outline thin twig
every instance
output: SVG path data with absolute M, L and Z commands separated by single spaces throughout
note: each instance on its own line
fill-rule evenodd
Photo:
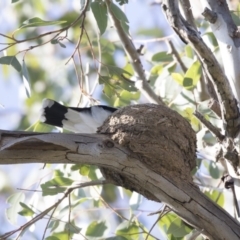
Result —
M 1 33 L 0 34 L 0 35 L 15 41 L 14 43 L 10 43 L 10 45 L 2 49 L 0 49 L 0 52 L 5 50 L 17 44 L 34 40 L 39 39 L 48 35 L 50 35 L 56 33 L 57 33 L 54 38 L 55 38 L 61 34 L 62 32 L 66 31 L 70 28 L 77 24 L 82 17 L 85 13 L 89 4 L 90 0 L 86 0 L 85 4 L 81 13 L 72 23 L 67 26 L 57 30 L 44 33 L 39 35 L 35 37 L 30 38 L 21 40 L 17 40 L 14 36 L 14 32 L 12 37 L 10 37 Z M 36 47 L 41 46 L 49 42 L 49 41 L 48 41 L 44 43 L 39 45 L 33 46 L 28 49 L 26 49 L 19 52 L 21 52 L 31 50 Z M 51 41 L 53 39 L 52 37 L 50 41 Z
M 110 205 L 99 195 L 99 196 L 101 200 L 105 206 L 113 211 L 118 217 L 122 219 L 130 222 L 131 221 L 133 220 L 131 219 L 129 219 L 125 217 L 119 213 Z M 138 226 L 143 232 L 144 233 L 156 239 L 157 240 L 159 239 L 154 236 L 148 231 L 148 232 L 140 225 Z
M 164 204 L 163 209 L 155 222 L 150 229 L 145 239 L 146 240 L 147 240 L 150 235 L 151 232 L 161 218 L 165 215 L 171 211 L 171 210 L 166 204 L 165 206 Z
M 170 48 L 169 54 L 172 54 L 174 59 L 177 63 L 179 63 L 180 66 L 184 73 L 187 71 L 187 68 L 183 62 L 179 54 L 176 49 L 171 40 L 167 40 L 169 41 L 166 41 L 166 45 L 167 43 L 169 50 Z
M 0 235 L 0 239 L 7 239 L 14 234 L 20 231 L 22 232 L 24 230 L 41 219 L 46 215 L 52 210 L 58 206 L 73 190 L 80 188 L 87 187 L 91 186 L 98 185 L 108 184 L 109 182 L 106 180 L 95 180 L 97 181 L 92 181 L 79 184 L 76 186 L 68 188 L 64 194 L 62 198 L 61 198 L 54 204 L 39 214 L 23 225 L 19 227 L 19 228 L 12 231 L 8 232 L 1 236 Z
M 219 130 L 214 126 L 213 126 L 211 122 L 207 121 L 201 113 L 197 111 L 196 110 L 193 114 L 209 129 L 220 141 L 223 141 L 225 137 L 225 136 L 221 134 Z
M 45 238 L 46 233 L 49 225 L 54 213 L 55 213 L 55 212 L 57 208 L 57 206 L 53 209 L 52 213 L 51 213 L 45 228 L 42 238 L 42 240 L 46 239 Z
M 120 39 L 128 56 L 130 57 L 131 63 L 135 71 L 138 76 L 138 80 L 135 81 L 135 85 L 144 95 L 150 102 L 162 105 L 164 105 L 164 103 L 160 96 L 157 96 L 147 81 L 144 69 L 142 64 L 138 53 L 131 39 L 128 35 L 123 28 L 120 20 L 116 17 L 111 9 L 111 4 L 112 4 L 110 0 L 107 0 L 106 2 L 108 9 L 108 11 L 112 18 L 116 29 Z

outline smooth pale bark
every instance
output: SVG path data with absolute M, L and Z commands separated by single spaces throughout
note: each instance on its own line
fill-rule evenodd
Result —
M 198 190 L 199 189 L 190 182 L 182 180 L 178 181 L 164 177 L 152 171 L 136 158 L 131 158 L 128 150 L 117 144 L 105 136 L 100 134 L 94 134 L 90 135 L 84 134 L 59 134 L 49 133 L 49 134 L 21 132 L 5 132 L 3 131 L 1 135 L 0 152 L 0 164 L 46 163 L 85 163 L 107 168 L 123 173 L 129 177 L 133 183 L 138 185 L 150 192 L 158 199 L 170 205 L 176 213 L 197 229 L 213 239 L 240 239 L 240 227 L 237 221 L 230 216 L 227 212 L 219 207 Z

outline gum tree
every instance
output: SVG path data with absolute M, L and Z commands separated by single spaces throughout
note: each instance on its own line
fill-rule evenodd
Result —
M 238 195 L 239 158 L 238 137 L 240 126 L 238 102 L 239 98 L 239 60 L 238 1 L 233 2 L 205 0 L 192 3 L 187 0 L 167 0 L 152 2 L 150 8 L 154 18 L 163 19 L 162 12 L 168 22 L 160 22 L 164 26 L 168 23 L 175 33 L 164 37 L 161 27 L 144 29 L 139 26 L 132 26 L 128 19 L 134 11 L 133 4 L 125 0 L 112 1 L 108 0 L 81 1 L 81 10 L 71 10 L 65 1 L 57 1 L 51 6 L 58 15 L 58 20 L 45 20 L 52 17 L 42 3 L 15 2 L 12 6 L 20 23 L 18 28 L 10 33 L 0 32 L 3 55 L 0 59 L 3 71 L 12 67 L 22 77 L 28 99 L 26 103 L 31 108 L 43 98 L 50 97 L 67 103 L 77 99 L 73 104 L 81 107 L 98 104 L 100 100 L 121 108 L 106 120 L 96 134 L 78 134 L 59 132 L 38 122 L 25 131 L 1 131 L 0 164 L 11 164 L 42 163 L 51 170 L 47 178 L 41 178 L 40 183 L 32 188 L 24 189 L 8 198 L 9 207 L 6 211 L 8 219 L 12 222 L 16 222 L 17 214 L 26 217 L 26 221 L 14 230 L 2 233 L 1 239 L 9 239 L 14 236 L 23 237 L 42 221 L 41 239 L 87 239 L 93 237 L 111 239 L 162 239 L 152 232 L 158 227 L 168 239 L 196 238 L 225 239 L 240 239 Z M 149 200 L 149 204 L 156 202 L 163 202 L 161 210 L 156 209 L 157 219 L 150 228 L 146 227 L 138 216 L 142 199 L 141 195 Z M 107 212 L 114 212 L 109 220 L 105 214 L 88 214 L 87 221 L 78 213 L 91 206 L 100 209 L 105 206 Z M 127 200 L 130 204 L 130 218 L 124 212 L 111 205 L 121 199 Z M 49 71 L 50 63 L 41 53 L 46 54 L 59 64 L 57 82 L 55 72 Z M 19 129 L 24 129 L 31 123 L 27 115 L 20 123 Z M 198 4 L 202 8 L 200 16 L 190 4 Z M 30 13 L 23 10 L 26 6 L 35 10 Z M 137 40 L 138 35 L 144 35 L 144 40 Z M 33 12 L 40 13 L 46 17 L 38 17 Z M 41 204 L 31 200 L 30 196 L 37 199 Z M 226 204 L 228 200 L 231 194 L 231 204 Z M 144 18 L 136 13 L 136 18 Z M 60 10 L 63 5 L 66 11 Z

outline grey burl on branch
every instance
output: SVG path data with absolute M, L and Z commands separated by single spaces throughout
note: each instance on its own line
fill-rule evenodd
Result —
M 46 99 L 43 103 L 42 122 L 64 128 L 74 132 L 87 133 L 92 133 L 96 132 L 108 135 L 113 141 L 129 149 L 132 155 L 131 157 L 135 157 L 145 164 L 147 168 L 169 179 L 176 181 L 192 181 L 191 172 L 196 165 L 195 159 L 196 145 L 196 135 L 187 120 L 186 120 L 176 112 L 167 107 L 161 105 L 149 104 L 133 105 L 117 109 L 105 106 L 95 106 L 88 108 L 74 108 L 66 107 L 52 100 Z M 130 177 L 110 169 L 101 167 L 100 169 L 104 177 L 114 184 L 139 193 L 152 200 L 159 201 L 148 191 L 134 182 L 134 176 Z

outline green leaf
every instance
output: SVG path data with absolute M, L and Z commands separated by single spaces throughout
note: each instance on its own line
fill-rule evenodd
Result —
M 66 48 L 66 46 L 62 43 L 59 41 L 59 45 L 63 48 Z
M 29 74 L 24 60 L 23 59 L 22 72 L 22 76 L 23 82 L 25 89 L 27 97 L 30 98 L 31 94 L 31 91 L 29 81 Z
M 47 182 L 43 184 L 41 184 L 42 192 L 43 190 L 42 196 L 53 196 L 58 194 L 59 193 L 63 193 L 66 189 L 66 187 L 59 186 L 53 185 L 51 181 Z
M 13 1 L 10 3 L 15 3 L 19 1 L 20 0 L 12 0 Z
M 100 35 L 102 35 L 105 31 L 107 27 L 108 18 L 107 11 L 107 7 L 105 3 L 104 2 L 100 2 L 96 1 L 98 2 L 92 2 L 91 4 L 91 8 L 96 21 L 100 32 Z
M 51 180 L 43 184 L 41 184 L 41 187 L 43 192 L 43 196 L 52 195 L 56 195 L 56 194 L 64 192 L 66 190 L 67 186 L 70 186 L 73 182 L 73 180 L 68 178 L 63 177 L 63 173 L 59 170 L 55 170 L 54 173 L 54 178 Z
M 80 174 L 83 176 L 88 176 L 90 170 L 90 166 L 85 164 L 81 166 L 80 170 Z
M 175 237 L 180 238 L 182 238 L 192 231 L 193 229 L 187 225 L 178 217 L 174 219 L 175 220 L 171 222 L 170 226 L 167 231 L 167 234 L 171 234 Z
M 183 79 L 184 79 L 182 75 L 179 73 L 172 73 L 171 75 L 174 80 L 180 85 L 183 86 Z
M 119 5 L 123 5 L 128 3 L 128 0 L 116 0 L 116 3 L 117 1 Z
M 130 91 L 123 90 L 120 94 L 120 98 L 125 101 L 130 102 L 132 100 L 137 100 L 139 99 L 141 94 L 140 93 L 139 91 L 134 93 L 132 92 L 128 92 Z
M 85 197 L 83 198 L 78 199 L 75 203 L 74 201 L 74 205 L 73 203 L 72 208 L 76 207 L 85 202 L 88 201 L 92 200 L 93 199 L 89 197 Z
M 172 55 L 167 53 L 168 52 L 163 51 L 165 52 L 160 52 L 153 55 L 152 57 L 152 61 L 157 62 L 169 62 L 173 60 Z
M 126 76 L 131 76 L 131 74 L 127 71 L 121 68 L 115 66 L 107 65 L 106 67 L 109 72 L 109 73 L 111 76 L 115 75 L 120 76 L 124 74 L 128 75 Z
M 197 119 L 193 113 L 194 113 L 195 109 L 192 107 L 188 107 L 184 109 L 182 113 L 182 115 L 183 117 L 188 119 L 190 121 L 193 128 L 198 128 L 199 124 L 199 120 Z
M 174 62 L 169 62 L 171 63 L 167 64 L 165 68 L 167 69 L 169 73 L 173 73 L 171 72 L 175 71 L 177 64 L 173 61 Z
M 172 222 L 177 218 L 180 218 L 174 213 L 171 212 L 167 214 L 162 217 L 158 223 L 158 224 L 163 231 L 167 234 L 169 228 Z
M 67 240 L 71 239 L 72 235 L 72 234 L 67 233 L 69 232 L 63 231 L 65 232 L 61 232 L 55 233 L 51 236 L 54 237 L 55 237 L 60 240 Z M 55 240 L 54 238 L 53 240 Z
M 191 46 L 190 45 L 186 45 L 185 48 L 185 53 L 187 57 L 193 59 L 194 57 L 194 52 Z
M 156 66 L 152 67 L 151 72 L 151 74 L 156 75 L 160 75 L 163 71 L 163 66 L 161 65 L 154 65 Z
M 23 209 L 19 212 L 17 213 L 23 216 L 32 216 L 35 212 L 29 207 L 24 203 L 20 202 L 20 206 L 21 205 Z
M 116 87 L 116 86 L 121 87 L 118 89 L 124 89 L 130 92 L 137 92 L 138 90 L 135 86 L 134 82 L 130 80 L 128 80 L 132 75 L 130 72 L 124 69 L 113 66 L 108 65 L 106 68 L 108 72 L 110 77 L 106 77 L 104 83 L 109 83 L 115 90 L 114 92 L 112 88 L 113 95 L 117 88 Z M 115 81 L 111 83 L 112 80 L 116 80 Z M 132 70 L 130 69 L 129 69 L 130 71 Z M 104 75 L 103 77 L 105 77 Z
M 215 202 L 220 206 L 223 207 L 224 203 L 224 195 L 223 193 L 216 190 L 210 190 L 212 191 L 207 192 L 209 191 L 206 191 L 203 193 Z
M 24 201 L 25 199 L 25 195 L 21 192 L 19 193 L 14 194 L 9 197 L 8 196 L 7 202 L 10 206 L 11 207 L 7 208 L 6 213 L 7 218 L 10 222 L 11 223 L 15 225 L 17 222 L 18 211 L 21 210 L 21 207 L 19 203 Z
M 3 56 L 5 57 L 1 57 L 0 60 L 0 64 L 6 65 L 10 65 L 14 67 L 18 72 L 21 72 L 21 66 L 19 62 L 15 56 Z
M 212 178 L 217 179 L 221 178 L 220 177 L 220 172 L 215 162 L 210 162 L 209 165 L 209 169 L 208 167 L 209 171 L 209 172 Z
M 135 72 L 133 67 L 132 64 L 131 64 L 128 62 L 127 62 L 123 69 L 123 70 L 127 72 L 126 74 L 130 76 L 133 76 Z
M 82 165 L 83 164 L 75 164 L 71 166 L 71 171 L 79 171 Z
M 93 166 L 91 166 L 88 176 L 88 178 L 90 178 L 92 180 L 97 180 L 98 178 L 97 173 L 96 175 L 96 171 L 97 167 Z
M 116 236 L 112 237 L 106 238 L 106 240 L 126 240 L 128 239 L 122 236 Z
M 207 36 L 213 46 L 216 48 L 218 47 L 218 42 L 214 34 L 212 33 L 214 32 L 206 32 L 206 34 L 205 32 L 203 36 Z
M 52 233 L 53 231 L 54 233 L 54 229 L 55 231 L 58 227 L 59 225 L 59 221 L 61 220 L 52 220 L 48 226 L 48 228 L 50 228 Z
M 98 221 L 93 221 L 88 227 L 86 231 L 86 235 L 88 236 L 95 237 L 99 237 L 103 236 L 104 232 L 107 228 L 106 223 L 105 225 L 105 221 L 97 222 Z
M 115 45 L 113 43 L 106 39 L 101 38 L 100 41 L 101 46 L 102 50 L 102 53 L 106 53 L 113 54 L 113 53 L 115 50 Z
M 44 239 L 46 240 L 60 240 L 58 237 L 54 236 L 50 236 L 46 238 Z
M 105 84 L 103 89 L 103 93 L 109 98 L 112 98 L 115 94 L 115 93 L 110 85 Z
M 129 22 L 125 14 L 116 4 L 112 3 L 111 3 L 109 7 L 110 7 L 110 9 L 115 17 L 120 21 L 122 27 L 126 34 L 130 35 L 129 32 Z
M 191 90 L 196 87 L 197 84 L 201 76 L 201 63 L 199 61 L 195 61 L 187 71 L 185 75 L 184 76 L 183 85 L 187 90 Z
M 126 22 L 120 21 L 121 25 L 121 26 L 126 34 L 129 36 L 130 36 L 129 30 L 129 26 Z
M 115 101 L 114 102 L 113 106 L 117 108 L 120 107 L 122 107 L 128 105 L 129 102 L 127 102 L 122 99 L 118 97 L 117 97 Z
M 129 23 L 127 22 L 129 22 L 125 14 L 116 4 L 112 3 L 110 5 L 110 9 L 113 11 L 114 15 L 117 19 L 121 21 Z
M 31 128 L 28 128 L 28 131 L 39 132 L 51 132 L 54 128 L 54 127 L 47 124 L 45 124 L 41 122 L 39 122 L 35 123 Z
M 30 19 L 29 19 L 23 22 L 23 24 L 19 27 L 18 31 L 20 29 L 31 27 L 37 27 L 44 26 L 57 25 L 62 24 L 67 22 L 65 21 L 46 21 L 41 19 L 37 17 L 35 17 Z
M 234 22 L 238 27 L 240 24 L 240 13 L 239 15 L 240 8 L 240 4 L 238 3 L 237 9 L 234 9 L 234 11 L 231 11 L 231 15 Z
M 77 227 L 74 223 L 66 223 L 65 227 L 64 228 L 66 232 L 70 232 L 72 234 L 76 234 L 80 233 L 81 229 L 82 228 Z
M 52 39 L 51 42 L 51 44 L 58 44 L 59 42 L 59 40 L 57 39 Z
M 127 221 L 122 222 L 119 226 L 118 226 L 116 231 L 116 235 L 125 237 L 126 238 L 129 240 L 132 240 L 132 237 L 133 235 L 138 236 L 139 234 L 139 229 L 134 223 Z
M 193 79 L 191 78 L 184 77 L 183 82 L 184 83 L 182 83 L 185 88 L 188 88 L 193 86 Z
M 136 32 L 137 35 L 141 35 L 145 37 L 159 38 L 164 36 L 164 35 L 161 29 L 157 27 L 154 27 L 150 28 L 141 28 L 138 30 Z

